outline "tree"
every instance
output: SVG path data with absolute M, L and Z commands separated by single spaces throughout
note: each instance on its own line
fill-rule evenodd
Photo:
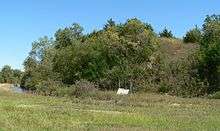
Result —
M 38 41 L 34 41 L 32 44 L 32 48 L 29 54 L 29 57 L 33 59 L 37 62 L 40 63 L 38 62 L 42 61 L 43 58 L 45 54 L 46 50 L 52 46 L 53 46 L 54 42 L 52 38 L 50 38 L 50 39 L 46 36 L 43 37 L 38 39 Z
M 20 84 L 23 72 L 21 70 L 15 69 L 13 71 L 13 75 L 14 79 L 13 84 Z
M 192 29 L 186 33 L 185 37 L 183 39 L 185 43 L 199 43 L 201 39 L 202 35 L 202 34 L 199 28 L 197 26 L 193 29 Z
M 138 19 L 136 18 L 132 18 L 134 19 L 128 19 L 126 23 L 120 27 L 120 36 L 124 38 L 127 41 L 135 43 L 140 43 L 140 45 L 144 45 L 146 44 L 153 45 L 157 42 L 155 42 L 155 33 L 151 30 L 153 30 L 148 24 L 144 23 Z
M 112 18 L 108 20 L 104 27 L 104 30 L 107 30 L 108 28 L 116 26 L 115 20 L 114 22 Z
M 41 38 L 37 41 L 33 42 L 32 46 L 32 50 L 30 51 L 29 55 L 25 61 L 24 63 L 24 67 L 25 71 L 22 77 L 21 82 L 21 86 L 24 88 L 32 90 L 35 90 L 37 85 L 44 81 L 51 79 L 56 76 L 54 72 L 53 74 L 52 67 L 52 62 L 55 55 L 54 42 L 53 40 L 48 38 L 49 37 L 44 37 L 42 38 Z
M 21 79 L 22 75 L 23 72 L 17 69 L 12 69 L 10 66 L 6 65 L 5 65 L 0 72 L 0 83 L 4 83 L 15 84 L 20 84 Z
M 1 71 L 2 81 L 4 83 L 13 83 L 14 78 L 13 77 L 13 71 L 10 66 L 7 65 L 3 67 Z
M 199 69 L 200 75 L 203 79 L 207 79 L 209 83 L 208 93 L 211 93 L 220 90 L 220 46 L 220 15 L 214 15 L 210 16 L 207 16 L 204 22 L 203 27 L 203 34 L 202 39 L 200 43 L 200 67 Z
M 170 31 L 166 28 L 161 32 L 159 34 L 160 37 L 173 38 L 174 37 L 172 33 L 172 31 Z
M 73 44 L 75 40 L 79 40 L 82 39 L 83 35 L 82 37 L 83 33 L 82 34 L 83 30 L 83 29 L 79 24 L 75 23 L 73 24 L 71 24 L 73 25 L 64 29 L 59 29 L 55 34 L 56 42 L 55 40 L 56 45 L 55 46 L 57 49 L 66 47 L 70 45 L 72 45 L 72 42 Z
M 0 83 L 4 83 L 3 77 L 1 71 L 0 74 Z
M 77 40 L 70 45 L 63 48 L 59 49 L 53 62 L 53 69 L 62 76 L 62 82 L 66 84 L 74 84 L 77 80 L 84 79 L 101 84 L 101 88 L 116 89 L 121 81 L 125 87 L 133 77 L 132 76 L 132 66 L 140 64 L 148 61 L 155 48 L 157 44 L 156 36 L 148 24 L 146 24 L 135 18 L 136 19 L 130 19 L 124 24 L 117 25 L 113 24 L 112 20 L 109 21 L 105 29 L 89 34 L 84 42 Z M 108 85 L 105 83 L 112 83 L 107 87 L 102 85 Z M 121 74 L 119 75 L 112 75 L 114 74 Z M 120 71 L 122 73 L 117 73 Z
M 147 23 L 145 23 L 146 28 L 151 31 L 154 32 L 154 30 L 151 24 Z

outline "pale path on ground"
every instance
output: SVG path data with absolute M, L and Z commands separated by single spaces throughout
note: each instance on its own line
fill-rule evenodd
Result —
M 0 90 L 6 91 L 10 91 L 12 89 L 10 89 L 12 86 L 12 84 L 0 84 Z

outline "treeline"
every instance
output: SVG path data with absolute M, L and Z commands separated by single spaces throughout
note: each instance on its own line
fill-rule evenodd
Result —
M 26 89 L 42 93 L 46 95 L 73 95 L 80 91 L 89 92 L 92 90 L 114 90 L 120 87 L 130 89 L 134 92 L 143 91 L 150 91 L 168 93 L 175 95 L 188 96 L 198 96 L 212 93 L 220 90 L 220 16 L 215 15 L 206 17 L 202 29 L 196 28 L 189 31 L 183 39 L 187 43 L 196 43 L 201 47 L 198 51 L 187 57 L 171 62 L 167 62 L 164 58 L 164 54 L 160 53 L 161 37 L 165 38 L 175 39 L 171 31 L 166 29 L 159 34 L 156 34 L 152 26 L 135 18 L 127 20 L 125 23 L 115 23 L 112 19 L 108 20 L 106 25 L 100 30 L 87 34 L 83 34 L 83 29 L 78 23 L 57 31 L 54 38 L 43 37 L 33 43 L 32 49 L 24 63 L 25 72 L 22 76 L 21 82 L 21 86 Z
M 0 83 L 5 83 L 16 84 L 20 84 L 20 82 L 22 77 L 22 73 L 21 71 L 16 69 L 13 69 L 9 66 L 7 65 L 3 67 L 0 72 Z

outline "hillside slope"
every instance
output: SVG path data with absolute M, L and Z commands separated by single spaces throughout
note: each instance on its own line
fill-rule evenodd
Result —
M 199 49 L 199 45 L 195 43 L 183 43 L 183 41 L 182 40 L 165 38 L 160 38 L 160 43 L 159 41 L 160 45 L 159 51 L 162 55 L 163 53 L 164 58 L 162 59 L 166 59 L 165 61 L 169 62 L 174 61 L 181 60 L 179 59 L 185 58 L 189 56 Z

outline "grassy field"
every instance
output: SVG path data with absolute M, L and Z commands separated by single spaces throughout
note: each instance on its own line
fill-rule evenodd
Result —
M 143 94 L 117 97 L 115 100 L 105 101 L 90 99 L 85 99 L 81 100 L 77 99 L 60 98 L 40 96 L 37 96 L 29 94 L 16 94 L 3 91 L 0 91 L 0 130 L 17 130 L 15 131 L 24 130 L 83 130 L 138 130 L 136 131 L 143 130 L 220 130 L 220 100 L 214 100 L 194 98 L 190 99 L 179 98 L 170 96 L 150 94 Z

